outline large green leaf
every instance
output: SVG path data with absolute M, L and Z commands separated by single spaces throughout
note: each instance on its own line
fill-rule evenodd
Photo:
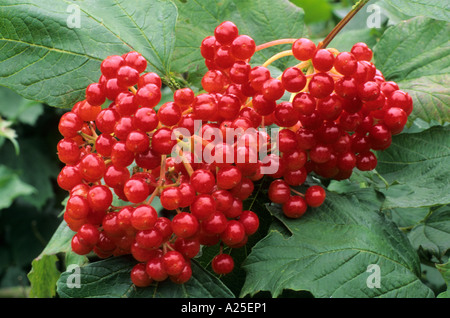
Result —
M 450 31 L 450 23 L 443 21 L 439 21 L 422 17 L 416 17 L 391 27 L 385 32 L 374 49 L 375 64 L 383 73 L 387 79 L 396 81 L 402 89 L 411 94 L 414 102 L 414 109 L 410 119 L 421 118 L 427 121 L 435 120 L 442 123 L 450 120 L 450 89 L 447 84 L 450 80 L 450 39 L 448 35 Z
M 413 16 L 421 15 L 432 18 L 446 21 L 450 21 L 450 4 L 448 1 L 436 0 L 384 0 L 389 4 L 396 8 L 401 12 L 408 15 Z
M 304 11 L 286 0 L 273 1 L 269 0 L 204 0 L 200 1 L 192 0 L 180 1 L 176 1 L 179 13 L 179 18 L 176 30 L 177 37 L 173 63 L 173 70 L 179 73 L 189 72 L 188 81 L 195 86 L 200 87 L 199 80 L 206 70 L 205 64 L 199 49 L 202 41 L 206 36 L 213 35 L 215 27 L 225 20 L 230 20 L 236 24 L 241 34 L 246 34 L 252 37 L 258 45 L 274 40 L 285 38 L 299 38 L 304 32 Z M 252 59 L 255 64 L 262 63 L 275 53 L 290 48 L 286 45 L 265 49 L 256 53 Z M 286 65 L 290 58 L 286 58 L 275 64 L 281 68 Z
M 376 297 L 433 297 L 433 292 L 419 280 L 420 266 L 417 255 L 402 232 L 378 211 L 381 204 L 373 190 L 366 189 L 340 195 L 327 191 L 327 198 L 324 204 L 315 210 L 310 210 L 300 219 L 290 220 L 283 217 L 278 205 L 268 205 L 271 212 L 280 218 L 292 235 L 283 235 L 277 228 L 255 245 L 244 266 L 247 272 L 247 278 L 241 295 L 253 295 L 261 291 L 270 291 L 273 297 L 277 297 L 285 289 L 310 291 L 317 298 L 334 297 L 351 297 L 355 298 Z M 372 280 L 377 268 L 379 272 L 379 286 Z
M 67 271 L 62 274 L 57 284 L 57 292 L 60 297 L 91 298 L 146 297 L 149 298 L 229 298 L 234 296 L 222 282 L 199 266 L 193 261 L 192 263 L 193 275 L 189 281 L 181 286 L 173 283 L 168 280 L 160 283 L 156 283 L 146 288 L 136 288 L 132 283 L 130 279 L 130 272 L 132 267 L 135 262 L 131 257 L 124 256 L 122 257 L 116 257 L 96 262 L 90 264 L 71 271 Z M 79 285 L 76 289 L 70 283 L 77 282 L 74 275 L 79 275 Z
M 450 128 L 446 127 L 436 126 L 419 133 L 405 134 L 394 136 L 391 146 L 387 149 L 378 153 L 378 163 L 377 170 L 386 180 L 390 185 L 387 189 L 379 188 L 386 196 L 386 200 L 384 204 L 384 208 L 394 208 L 421 207 L 450 204 L 450 192 L 448 191 L 450 183 Z
M 169 75 L 170 59 L 174 44 L 174 32 L 177 14 L 176 8 L 172 2 L 161 0 L 139 0 L 133 1 L 117 0 L 107 0 L 97 1 L 93 0 L 75 1 L 51 0 L 47 1 L 29 0 L 21 1 L 7 0 L 0 3 L 0 85 L 9 87 L 29 99 L 46 103 L 52 106 L 63 107 L 71 107 L 75 101 L 84 98 L 84 90 L 88 84 L 98 80 L 100 76 L 100 62 L 109 55 L 122 54 L 135 49 L 148 59 L 148 70 L 154 71 L 163 76 Z

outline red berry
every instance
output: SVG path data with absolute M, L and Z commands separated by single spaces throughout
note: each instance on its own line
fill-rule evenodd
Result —
M 233 22 L 229 21 L 224 21 L 215 28 L 214 33 L 215 38 L 220 44 L 224 45 L 231 44 L 236 37 L 237 37 L 239 32 L 237 27 Z
M 325 191 L 321 186 L 315 185 L 314 186 L 310 186 L 306 191 L 305 195 L 305 199 L 308 206 L 315 207 L 322 205 L 325 199 L 326 195 Z
M 256 45 L 254 40 L 250 37 L 246 35 L 240 35 L 235 38 L 231 44 L 231 51 L 233 56 L 238 59 L 243 60 L 247 60 L 251 58 L 255 52 L 256 48 Z
M 179 208 L 181 200 L 182 200 L 182 194 L 178 187 L 170 187 L 163 189 L 160 195 L 160 200 L 161 204 L 165 209 L 170 210 L 174 210 L 178 208 Z
M 150 205 L 146 205 L 144 204 L 135 208 L 131 216 L 131 225 L 137 230 L 145 230 L 152 229 L 156 222 L 158 217 L 156 210 Z
M 305 38 L 300 38 L 293 43 L 292 47 L 292 51 L 295 58 L 301 61 L 306 61 L 312 58 L 316 50 L 316 46 L 314 42 L 309 39 Z
M 333 53 L 326 49 L 318 49 L 314 54 L 312 61 L 314 68 L 320 72 L 325 72 L 329 71 L 333 67 L 335 60 Z
M 161 88 L 154 84 L 149 83 L 139 88 L 138 89 L 136 95 L 136 100 L 139 105 L 143 107 L 148 107 L 152 108 L 154 107 L 160 102 L 161 98 L 161 93 L 160 89 Z
M 234 263 L 233 259 L 230 255 L 226 254 L 220 254 L 216 256 L 213 259 L 211 264 L 214 272 L 219 275 L 223 274 L 227 274 L 231 272 L 234 268 Z
M 189 238 L 195 235 L 199 229 L 199 223 L 196 217 L 191 214 L 187 212 L 181 212 L 174 216 L 172 220 L 172 225 L 173 233 L 178 236 L 184 238 Z
M 296 92 L 300 92 L 305 86 L 307 82 L 306 77 L 303 72 L 303 71 L 296 67 L 288 67 L 287 69 L 283 71 L 281 78 L 281 80 L 285 89 L 289 92 L 295 93 Z
M 306 200 L 302 197 L 298 195 L 295 195 L 290 197 L 282 206 L 282 210 L 285 216 L 289 218 L 295 218 L 293 219 L 300 218 L 305 213 L 307 209 L 307 205 Z

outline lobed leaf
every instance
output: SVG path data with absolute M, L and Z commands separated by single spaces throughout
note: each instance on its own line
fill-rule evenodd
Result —
M 428 207 L 436 205 L 442 205 L 450 203 L 450 194 L 448 190 L 450 179 L 450 136 L 448 127 L 436 126 L 419 133 L 405 134 L 394 136 L 391 146 L 387 149 L 378 153 L 378 163 L 377 170 L 390 185 L 387 189 L 380 188 L 379 190 L 387 196 L 383 206 L 386 209 L 391 208 L 424 207 Z
M 315 210 L 309 210 L 301 219 L 291 220 L 284 218 L 279 205 L 268 205 L 268 209 L 281 220 L 291 234 L 287 236 L 275 229 L 266 237 L 256 244 L 244 265 L 247 272 L 247 278 L 241 296 L 254 295 L 261 291 L 270 291 L 273 297 L 279 296 L 283 290 L 289 289 L 297 291 L 304 290 L 308 291 L 318 298 L 331 297 L 335 298 L 348 297 L 358 298 L 373 297 L 432 297 L 434 293 L 419 280 L 420 267 L 417 255 L 406 238 L 395 225 L 378 212 L 381 203 L 371 188 L 341 195 L 328 191 L 325 203 Z M 379 268 L 379 286 L 373 284 L 373 268 Z
M 74 298 L 111 298 L 126 297 L 133 298 L 137 297 L 156 298 L 229 298 L 234 296 L 223 283 L 194 262 L 192 262 L 193 276 L 186 284 L 178 285 L 173 283 L 169 280 L 159 283 L 155 283 L 148 287 L 144 288 L 138 288 L 133 285 L 130 279 L 130 274 L 132 266 L 136 263 L 131 257 L 125 256 L 111 258 L 96 262 L 62 273 L 57 283 L 57 292 L 59 296 L 65 298 L 69 297 Z M 77 277 L 79 277 L 79 286 L 70 283 L 76 282 Z
M 27 0 L 19 2 L 8 0 L 0 3 L 0 85 L 9 87 L 28 99 L 42 102 L 52 106 L 69 108 L 77 101 L 84 98 L 84 92 L 87 85 L 98 80 L 100 76 L 100 62 L 109 55 L 120 55 L 132 50 L 140 52 L 148 61 L 148 70 L 156 72 L 161 76 L 167 76 L 170 71 L 170 60 L 174 45 L 174 31 L 177 13 L 176 8 L 172 2 L 160 0 L 148 1 L 140 0 L 134 1 L 114 0 L 94 1 L 96 0 L 76 1 L 51 0 L 47 1 Z
M 450 21 L 450 5 L 447 1 L 437 0 L 383 0 L 392 6 L 396 8 L 401 12 L 408 15 L 413 16 L 421 15 L 435 19 L 447 21 Z
M 387 29 L 374 49 L 374 57 L 377 68 L 382 71 L 386 79 L 396 81 L 400 88 L 411 94 L 414 102 L 414 109 L 410 119 L 421 118 L 427 121 L 435 120 L 442 124 L 450 120 L 450 93 L 449 86 L 444 83 L 449 83 L 450 73 L 450 40 L 448 36 L 450 29 L 450 23 L 443 21 L 439 21 L 423 17 L 416 17 L 400 23 Z

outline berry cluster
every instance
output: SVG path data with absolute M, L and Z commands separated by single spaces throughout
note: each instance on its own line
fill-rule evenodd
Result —
M 292 218 L 301 217 L 309 207 L 318 207 L 325 201 L 325 190 L 317 185 L 309 186 L 303 194 L 293 188 L 304 184 L 309 173 L 336 179 L 349 178 L 354 168 L 370 170 L 376 167 L 376 156 L 371 150 L 382 150 L 390 145 L 392 135 L 400 132 L 412 110 L 411 98 L 393 82 L 387 82 L 371 62 L 372 52 L 365 44 L 357 43 L 349 53 L 321 48 L 305 38 L 294 40 L 289 54 L 301 61 L 298 65 L 287 68 L 280 77 L 273 77 L 266 65 L 251 66 L 250 60 L 258 49 L 250 36 L 240 34 L 235 24 L 226 20 L 214 29 L 214 34 L 202 40 L 200 51 L 208 68 L 201 81 L 203 91 L 197 94 L 190 88 L 181 88 L 174 91 L 173 100 L 160 106 L 162 81 L 156 73 L 146 72 L 147 62 L 139 52 L 110 56 L 101 62 L 101 78 L 86 88 L 85 99 L 76 103 L 71 110 L 61 117 L 58 128 L 63 137 L 57 145 L 58 158 L 65 164 L 57 178 L 59 186 L 70 193 L 63 218 L 75 233 L 72 240 L 72 251 L 82 255 L 93 252 L 101 258 L 130 254 L 139 262 L 131 271 L 131 282 L 141 287 L 169 279 L 176 283 L 186 283 L 193 273 L 189 261 L 199 253 L 201 246 L 220 245 L 220 251 L 211 262 L 215 274 L 228 274 L 234 269 L 234 260 L 222 248 L 241 248 L 259 228 L 259 216 L 253 211 L 244 209 L 244 201 L 254 192 L 254 184 L 266 175 L 272 179 L 267 194 L 271 201 L 282 205 L 285 216 Z M 157 196 L 163 208 L 174 213 L 170 217 L 159 215 L 152 204 Z M 281 129 L 275 139 L 264 130 L 255 130 L 269 126 Z M 120 199 L 120 206 L 113 205 L 114 195 Z M 204 153 L 209 153 L 213 160 L 205 160 Z M 201 122 L 200 131 L 196 130 L 196 120 Z M 217 131 L 227 139 L 217 138 Z M 194 151 L 199 143 L 201 152 Z M 289 101 L 283 99 L 289 93 Z

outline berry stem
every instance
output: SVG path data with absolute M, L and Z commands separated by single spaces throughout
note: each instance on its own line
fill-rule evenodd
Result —
M 326 37 L 323 41 L 318 44 L 318 48 L 322 48 L 323 49 L 327 47 L 328 45 L 334 38 L 344 27 L 364 6 L 366 4 L 370 1 L 368 0 L 359 0 L 352 8 L 350 12 L 340 21 Z
M 263 67 L 266 67 L 275 61 L 283 57 L 288 56 L 292 56 L 293 54 L 292 50 L 287 50 L 278 53 L 274 55 L 262 64 Z
M 286 44 L 290 44 L 294 43 L 297 39 L 293 39 L 289 38 L 287 39 L 280 39 L 268 42 L 265 43 L 257 46 L 255 50 L 256 52 L 266 48 L 271 47 L 277 45 Z
M 136 95 L 137 91 L 135 87 L 134 86 L 130 86 L 132 87 L 129 87 L 129 89 L 132 93 Z
M 300 196 L 304 197 L 304 194 L 300 192 L 295 190 L 292 188 L 290 188 L 291 191 L 296 194 Z

